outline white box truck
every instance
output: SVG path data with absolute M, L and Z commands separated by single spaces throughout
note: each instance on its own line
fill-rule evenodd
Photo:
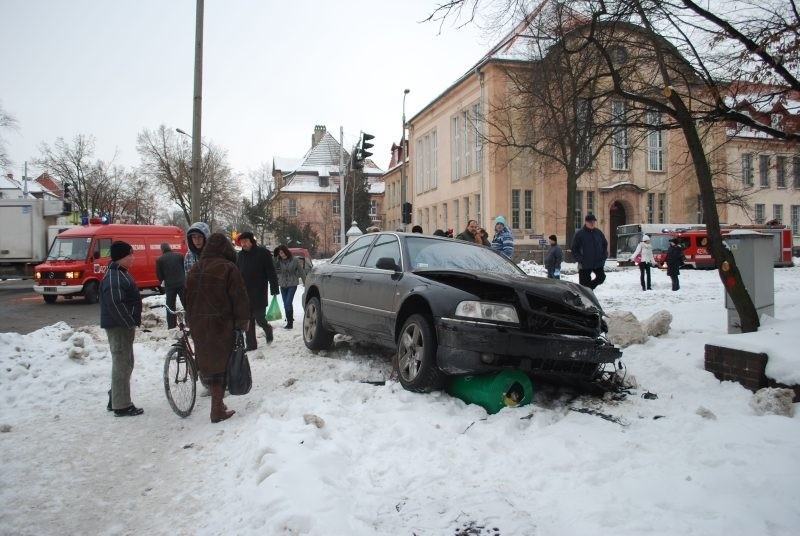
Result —
M 61 200 L 51 199 L 27 198 L 23 199 L 0 199 L 0 275 L 3 279 L 12 278 L 29 278 L 33 276 L 35 266 L 45 260 L 50 244 L 60 228 L 68 228 L 63 217 L 63 204 Z

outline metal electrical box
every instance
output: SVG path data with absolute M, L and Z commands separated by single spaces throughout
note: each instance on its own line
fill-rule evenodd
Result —
M 759 317 L 765 314 L 774 317 L 774 277 L 773 254 L 773 239 L 772 235 L 751 231 L 735 231 L 725 236 L 725 242 L 732 252 L 746 289 L 751 298 L 758 313 Z M 739 316 L 729 295 L 725 291 L 725 305 L 728 312 L 728 333 L 741 333 L 741 324 Z

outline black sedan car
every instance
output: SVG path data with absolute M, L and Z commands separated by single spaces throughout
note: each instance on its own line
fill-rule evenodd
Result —
M 314 351 L 331 347 L 335 332 L 397 350 L 398 379 L 406 390 L 422 392 L 439 389 L 446 375 L 476 374 L 511 368 L 522 370 L 533 376 L 547 376 L 562 379 L 593 380 L 608 363 L 615 363 L 622 353 L 604 337 L 607 330 L 600 305 L 592 291 L 571 282 L 528 276 L 507 258 L 483 246 L 446 238 L 394 232 L 365 234 L 341 250 L 329 263 L 316 265 L 305 281 L 303 335 L 306 346 Z

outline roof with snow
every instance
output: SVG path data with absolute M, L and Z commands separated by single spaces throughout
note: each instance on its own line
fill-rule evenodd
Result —
M 319 142 L 310 149 L 301 160 L 278 157 L 274 158 L 273 168 L 282 172 L 285 180 L 285 185 L 280 188 L 280 192 L 309 193 L 332 193 L 337 191 L 338 185 L 341 145 L 330 133 L 325 132 Z M 363 173 L 367 176 L 371 195 L 385 192 L 382 178 L 384 172 L 374 164 L 373 160 L 367 159 L 364 163 Z M 351 155 L 345 150 L 343 156 L 345 162 L 349 161 Z

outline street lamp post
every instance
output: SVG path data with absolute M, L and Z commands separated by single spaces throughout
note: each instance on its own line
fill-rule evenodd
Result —
M 192 223 L 200 221 L 201 173 L 201 137 L 202 81 L 203 35 L 204 0 L 197 0 L 196 7 L 196 24 L 195 47 L 194 76 L 192 147 L 192 173 L 191 196 L 191 209 Z
M 406 142 L 405 138 L 406 130 L 406 124 L 405 107 L 406 97 L 410 90 L 405 88 L 403 97 L 402 118 L 402 131 L 400 152 L 401 160 L 401 214 L 403 204 L 407 201 L 406 166 L 407 155 L 406 154 Z M 407 230 L 405 221 L 403 223 L 403 231 Z M 402 220 L 402 214 L 401 216 L 401 222 Z

